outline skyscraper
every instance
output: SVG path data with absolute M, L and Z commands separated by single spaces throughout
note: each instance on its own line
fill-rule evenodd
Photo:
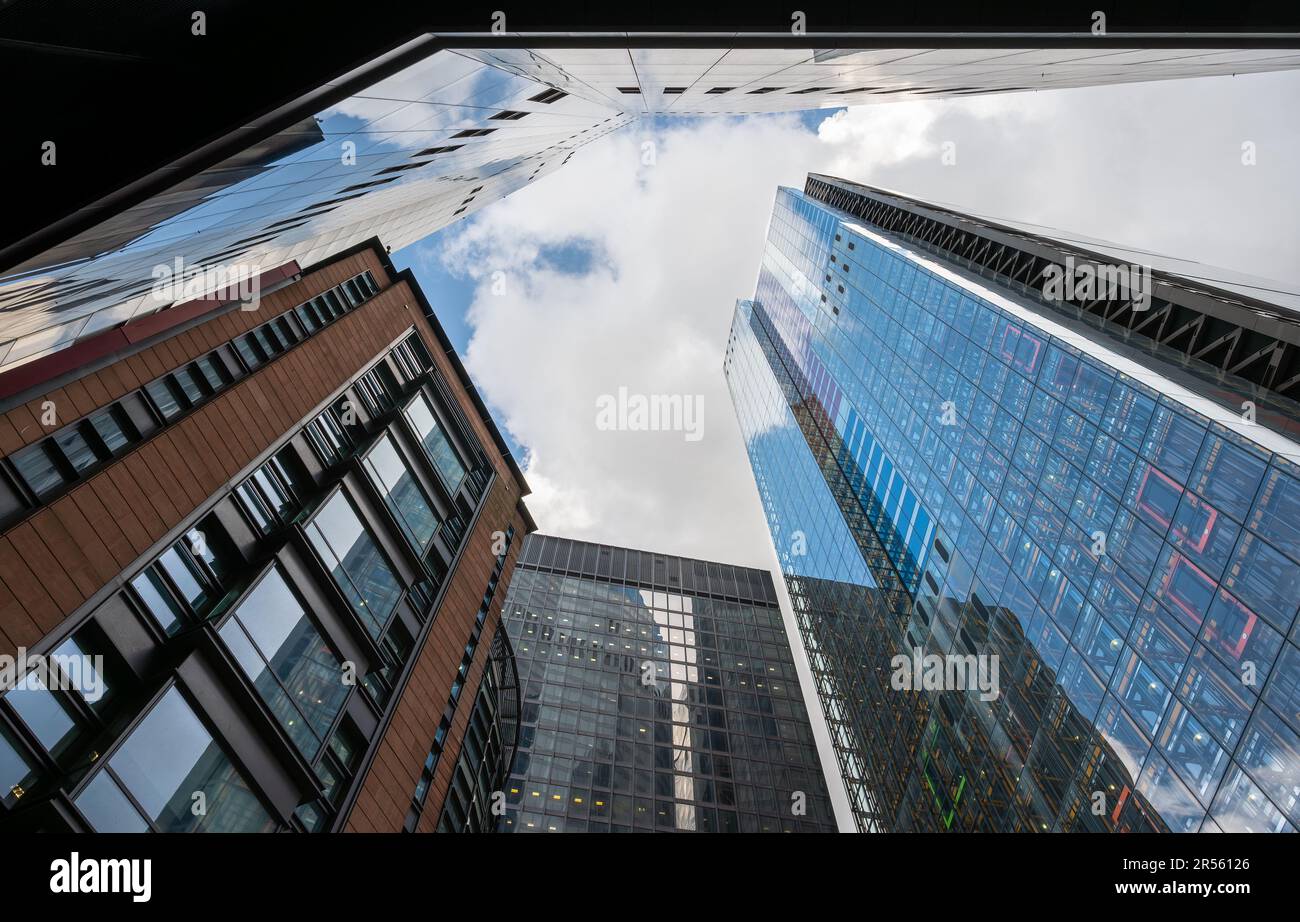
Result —
M 518 754 L 507 785 L 499 830 L 516 832 L 657 831 L 712 832 L 834 831 L 835 824 L 770 575 L 765 571 L 532 534 L 525 542 L 507 594 L 502 622 L 517 654 L 522 703 Z
M 1103 831 L 1291 831 L 1300 820 L 1300 477 L 1296 388 L 1300 381 L 1300 300 L 1294 290 L 1183 261 L 971 214 L 815 174 L 803 190 L 779 189 L 755 296 L 738 304 L 724 367 L 856 822 L 863 830 Z M 972 666 L 996 681 L 978 687 L 960 668 Z
M 738 37 L 734 47 L 615 47 L 575 35 L 572 47 L 493 47 L 476 36 L 425 36 L 403 52 L 428 56 L 322 109 L 297 107 L 295 120 L 256 147 L 178 182 L 124 210 L 89 208 L 101 221 L 9 268 L 0 285 L 0 369 L 15 366 L 182 301 L 160 279 L 193 282 L 199 295 L 292 261 L 311 265 L 372 237 L 397 250 L 549 174 L 594 140 L 646 117 L 762 113 L 895 101 L 1285 69 L 1300 65 L 1294 49 L 1171 48 L 1088 35 L 1071 47 L 1023 36 L 999 47 L 818 48 L 811 38 L 790 39 L 790 47 L 750 46 Z
M 410 272 L 396 272 L 374 239 L 307 268 L 290 267 L 267 283 L 255 310 L 229 300 L 199 300 L 136 321 L 71 350 L 36 360 L 6 375 L 0 439 L 0 825 L 8 831 L 433 831 L 445 807 L 472 813 L 452 783 L 455 766 L 500 779 L 510 761 L 517 685 L 508 640 L 498 628 L 504 586 L 531 521 L 521 499 L 528 487 Z

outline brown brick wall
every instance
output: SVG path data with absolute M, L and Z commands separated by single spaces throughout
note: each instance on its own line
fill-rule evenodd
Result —
M 405 284 L 395 285 L 279 357 L 267 363 L 178 422 L 167 427 L 48 506 L 41 508 L 0 535 L 0 654 L 35 644 L 199 507 L 374 358 L 410 324 L 425 325 Z M 181 344 L 161 343 L 82 380 L 98 379 L 109 401 L 274 315 L 272 308 L 288 308 L 370 267 L 382 284 L 385 277 L 374 254 L 368 251 L 329 266 L 268 297 L 260 311 L 224 315 L 180 335 Z M 46 396 L 58 400 L 84 399 L 71 384 Z M 19 407 L 5 415 L 12 426 L 30 407 Z M 122 367 L 134 364 L 148 369 L 143 377 Z M 85 409 L 103 405 L 92 400 Z
M 49 505 L 39 509 L 0 535 L 0 654 L 35 645 L 108 584 L 139 566 L 158 542 L 212 496 L 233 485 L 235 477 L 381 353 L 403 331 L 414 324 L 498 474 L 450 580 L 447 593 L 366 776 L 346 828 L 361 831 L 400 831 L 493 566 L 492 533 L 513 524 L 516 535 L 426 803 L 420 829 L 436 826 L 499 619 L 506 585 L 527 528 L 517 508 L 521 491 L 433 331 L 420 315 L 419 302 L 404 280 L 393 284 L 374 251 L 365 250 L 321 269 L 263 299 L 259 311 L 226 313 L 0 415 L 0 454 L 8 454 L 109 403 L 303 301 L 369 268 L 386 291 L 260 368 L 178 422 L 168 426 Z M 60 416 L 57 427 L 41 427 L 39 420 L 43 400 L 54 400 Z
M 417 831 L 434 832 L 473 707 L 474 700 L 490 651 L 490 641 L 497 628 L 508 581 L 525 534 L 524 522 L 516 509 L 520 491 L 514 481 L 499 478 L 494 481 L 484 507 L 469 537 L 426 641 L 367 774 L 345 829 L 354 832 L 400 832 L 419 778 L 450 693 L 450 689 L 495 562 L 492 533 L 513 524 L 516 530 L 504 569 L 442 752 Z

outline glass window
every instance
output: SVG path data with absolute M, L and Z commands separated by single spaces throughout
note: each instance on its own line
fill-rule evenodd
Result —
M 1100 427 L 1112 437 L 1135 451 L 1140 449 L 1150 420 L 1155 410 L 1155 401 L 1129 386 L 1118 382 L 1112 389 Z
M 1295 796 L 1300 787 L 1300 739 L 1268 706 L 1257 707 L 1236 754 L 1236 759 L 1256 783 L 1272 801 L 1287 811 L 1292 822 L 1300 820 L 1300 800 Z
M 306 431 L 313 448 L 321 462 L 327 467 L 332 466 L 345 457 L 350 449 L 350 439 L 331 409 L 327 409 L 309 424 Z
M 1213 579 L 1220 579 L 1241 529 L 1229 518 L 1209 503 L 1189 491 L 1184 493 L 1172 523 L 1169 540 Z
M 1300 477 L 1276 464 L 1264 477 L 1263 484 L 1246 524 L 1270 543 L 1295 559 L 1300 560 Z
M 375 541 L 366 529 L 345 494 L 339 490 L 321 509 L 306 529 L 307 535 L 349 603 L 373 637 L 379 638 L 401 595 L 401 585 Z
M 209 599 L 206 580 L 182 545 L 179 542 L 160 556 L 158 563 L 171 579 L 181 596 L 195 611 L 199 611 Z
M 1173 832 L 1197 832 L 1206 811 L 1172 770 L 1167 762 L 1155 753 L 1148 760 L 1138 785 L 1138 790 L 1155 809 Z
M 55 649 L 54 656 L 62 659 L 60 666 L 74 686 L 74 691 L 83 697 L 89 706 L 101 713 L 108 708 L 114 696 L 116 686 L 105 674 L 111 667 L 108 656 L 100 652 L 101 647 L 95 643 L 93 637 L 87 640 L 88 630 L 83 630 Z M 98 668 L 95 656 L 103 657 L 98 661 L 105 669 Z
M 163 832 L 270 832 L 276 824 L 221 748 L 195 714 L 176 687 L 169 689 L 108 761 L 108 768 Z M 193 808 L 200 793 L 206 809 L 197 815 Z M 87 801 L 103 796 L 98 792 Z
M 244 361 L 247 367 L 251 370 L 257 368 L 263 361 L 262 356 L 251 340 L 251 335 L 246 335 L 235 340 L 234 344 L 238 353 Z
M 128 799 L 111 775 L 105 771 L 97 774 L 76 799 L 76 804 L 93 829 L 99 832 L 145 833 L 149 831 L 149 825 Z
M 1221 584 L 1281 632 L 1286 632 L 1291 627 L 1300 599 L 1300 567 L 1253 534 L 1247 532 L 1243 535 Z
M 1262 688 L 1281 647 L 1282 637 L 1254 612 L 1221 589 L 1212 604 L 1201 635 L 1202 642 L 1219 657 L 1244 681 L 1253 674 L 1255 689 Z
M 131 440 L 122 426 L 117 411 L 113 410 L 108 410 L 91 417 L 90 422 L 110 453 L 115 454 Z
M 225 385 L 225 379 L 224 368 L 214 353 L 200 358 L 196 363 L 196 367 L 212 392 L 220 391 Z
M 12 455 L 12 461 L 22 479 L 33 493 L 41 498 L 64 484 L 64 478 L 48 453 L 46 445 L 39 443 Z
M 1284 815 L 1264 794 L 1239 767 L 1233 766 L 1226 780 L 1221 786 L 1210 814 L 1224 831 L 1229 833 L 1284 832 L 1294 832 L 1294 828 Z
M 1143 727 L 1146 733 L 1154 734 L 1170 697 L 1168 690 L 1153 671 L 1140 660 L 1136 653 L 1126 647 L 1111 684 L 1111 690 L 1123 703 Z
M 1158 738 L 1166 758 L 1202 804 L 1208 806 L 1229 764 L 1228 754 L 1218 746 L 1213 737 L 1182 702 L 1175 700 Z
M 183 625 L 181 612 L 162 579 L 152 566 L 131 580 L 131 585 L 147 611 L 167 635 L 173 634 L 180 630 Z
M 55 434 L 53 438 L 75 470 L 82 472 L 98 463 L 99 459 L 90 445 L 80 431 L 74 426 L 61 432 Z
M 1300 731 L 1300 649 L 1292 644 L 1286 643 L 1263 697 L 1290 725 L 1293 730 Z
M 366 459 L 366 466 L 372 481 L 383 497 L 385 504 L 398 522 L 403 532 L 417 551 L 423 553 L 433 538 L 439 522 L 423 490 L 400 454 L 390 434 L 385 434 L 376 444 Z
M 21 748 L 4 727 L 0 725 L 0 802 L 7 808 L 12 808 L 36 783 L 38 775 L 23 753 Z
M 309 761 L 314 760 L 346 697 L 347 689 L 342 680 L 342 665 L 323 639 L 277 568 L 273 568 L 241 603 L 219 633 L 278 720 Z
M 167 378 L 163 378 L 146 384 L 145 389 L 159 412 L 165 420 L 171 420 L 181 412 L 182 408 L 177 397 L 169 384 Z
M 1190 474 L 1197 457 L 1204 435 L 1202 427 L 1166 406 L 1157 406 L 1146 440 L 1143 445 L 1143 454 L 1169 475 L 1180 481 L 1185 481 Z
M 295 310 L 305 330 L 310 334 L 322 326 L 321 321 L 312 302 L 308 302 L 296 307 Z
M 1239 521 L 1243 521 L 1252 504 L 1265 472 L 1266 462 L 1257 456 L 1219 436 L 1212 434 L 1206 440 L 1194 472 L 1188 485 Z
M 74 740 L 79 728 L 65 706 L 55 694 L 51 692 L 36 671 L 28 673 L 3 697 L 50 754 L 56 758 L 63 753 Z
M 191 407 L 198 404 L 205 398 L 205 392 L 200 382 L 200 378 L 193 367 L 185 367 L 176 371 L 174 377 Z
M 455 492 L 464 476 L 465 470 L 458 457 L 455 450 L 438 421 L 426 396 L 420 393 L 406 408 L 406 414 L 426 452 L 450 493 Z
M 1254 692 L 1198 643 L 1188 664 L 1179 688 L 1179 694 L 1221 743 L 1230 750 L 1234 748 L 1249 718 L 1254 702 Z

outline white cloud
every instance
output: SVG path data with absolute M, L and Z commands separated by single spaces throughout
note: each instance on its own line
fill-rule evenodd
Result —
M 860 107 L 826 118 L 815 134 L 790 116 L 636 126 L 579 152 L 565 169 L 485 210 L 450 240 L 442 259 L 480 281 L 468 318 L 475 331 L 467 355 L 469 370 L 519 442 L 530 449 L 525 468 L 536 489 L 528 503 L 544 532 L 765 567 L 769 566 L 768 538 L 721 369 L 734 300 L 752 296 L 775 189 L 778 184 L 802 186 L 806 172 L 826 172 L 995 216 L 1041 223 L 1272 277 L 1295 279 L 1300 227 L 1300 176 L 1293 168 L 1300 123 L 1278 118 L 1300 99 L 1300 74 L 1277 74 Z M 704 395 L 704 439 L 690 443 L 678 432 L 603 432 L 595 427 L 595 400 L 623 385 L 633 392 Z M 593 253 L 589 272 L 573 273 L 547 256 L 555 246 L 578 243 Z M 1246 139 L 1257 144 L 1258 166 L 1242 166 L 1239 149 Z M 955 142 L 956 164 L 946 167 L 940 158 L 946 141 Z M 643 141 L 655 141 L 655 165 L 642 165 Z M 505 271 L 506 293 L 492 294 L 492 272 Z
M 480 281 L 468 318 L 475 330 L 467 354 L 468 368 L 517 440 L 531 449 L 524 465 L 535 492 L 527 501 L 542 531 L 737 563 L 767 566 L 768 540 L 721 367 L 735 298 L 751 295 L 776 185 L 802 184 L 806 170 L 824 153 L 816 138 L 792 117 L 739 121 L 710 120 L 651 134 L 647 124 L 581 151 L 565 169 L 481 213 L 443 252 L 444 264 L 460 267 Z M 621 388 L 634 393 L 697 396 L 703 400 L 703 438 L 688 442 L 683 432 L 601 431 L 596 426 L 596 400 Z M 594 253 L 589 273 L 575 274 L 547 258 L 548 248 L 565 244 L 589 245 Z M 643 141 L 654 141 L 654 165 L 643 164 Z M 504 272 L 505 293 L 492 293 L 496 272 Z

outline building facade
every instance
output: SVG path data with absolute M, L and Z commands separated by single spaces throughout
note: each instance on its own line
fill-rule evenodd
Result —
M 1087 35 L 1074 47 L 1045 47 L 1026 35 L 1000 47 L 890 47 L 818 49 L 811 36 L 786 47 L 645 47 L 609 47 L 574 35 L 572 47 L 533 48 L 466 35 L 425 37 L 402 50 L 416 62 L 323 108 L 303 109 L 296 121 L 247 150 L 124 209 L 101 208 L 105 220 L 11 267 L 0 279 L 0 369 L 21 365 L 172 305 L 288 263 L 315 264 L 377 235 L 393 250 L 405 247 L 560 168 L 585 144 L 646 118 L 745 114 L 1286 69 L 1300 65 L 1294 48 L 1168 48 Z M 197 289 L 181 298 L 175 289 L 191 285 Z
M 779 189 L 755 296 L 738 304 L 724 367 L 856 822 L 863 830 L 1066 831 L 1292 831 L 1300 820 L 1300 446 L 1296 442 L 1296 292 L 1181 262 L 1125 250 L 971 215 L 816 174 L 803 190 Z M 1142 270 L 1134 289 L 1055 291 L 1048 282 L 1080 267 Z M 955 668 L 933 683 L 911 681 L 923 660 L 984 668 L 997 682 L 978 687 Z
M 763 571 L 534 534 L 525 541 L 509 587 L 503 620 L 517 657 L 522 704 L 518 750 L 497 829 L 512 832 L 720 832 L 835 831 L 835 823 L 770 574 Z
M 468 811 L 453 785 L 462 750 L 488 733 L 495 742 L 479 771 L 500 779 L 513 751 L 517 685 L 509 642 L 498 626 L 504 587 L 531 522 L 521 500 L 528 488 L 412 276 L 394 271 L 378 241 L 369 241 L 315 265 L 271 277 L 256 308 L 217 299 L 182 305 L 119 328 L 111 351 L 70 350 L 24 365 L 0 416 L 0 672 L 0 829 L 58 831 L 432 831 L 446 807 Z

